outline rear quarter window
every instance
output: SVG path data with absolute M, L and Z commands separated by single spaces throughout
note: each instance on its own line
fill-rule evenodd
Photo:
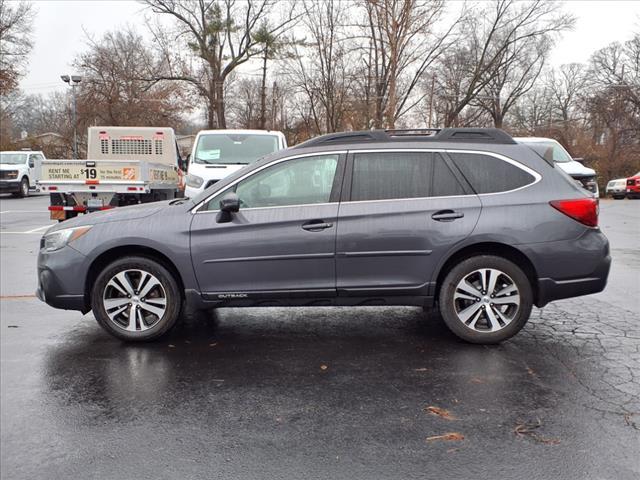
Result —
M 526 171 L 506 161 L 490 155 L 470 153 L 460 153 L 450 152 L 449 154 L 455 164 L 467 180 L 478 194 L 504 192 L 514 190 L 530 184 L 535 181 L 535 177 Z

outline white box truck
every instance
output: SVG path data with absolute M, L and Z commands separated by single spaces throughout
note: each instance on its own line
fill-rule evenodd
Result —
M 62 221 L 82 213 L 141 203 L 171 199 L 181 194 L 183 176 L 181 170 L 182 166 L 173 129 L 150 127 L 90 127 L 88 131 L 87 150 L 87 160 L 43 160 L 37 163 L 38 186 L 41 192 L 50 194 L 50 207 L 51 219 Z

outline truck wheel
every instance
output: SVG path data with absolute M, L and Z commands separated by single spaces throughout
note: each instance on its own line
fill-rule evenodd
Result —
M 102 270 L 98 275 L 91 293 L 91 306 L 98 323 L 108 332 L 121 340 L 138 342 L 154 340 L 164 335 L 176 325 L 181 309 L 182 299 L 176 279 L 163 265 L 149 258 L 136 256 L 128 256 L 115 261 Z
M 488 255 L 480 255 L 463 260 L 447 274 L 440 289 L 439 304 L 443 319 L 450 330 L 460 338 L 471 343 L 486 344 L 498 343 L 511 337 L 521 330 L 529 318 L 533 301 L 532 287 L 525 273 L 514 263 L 504 258 Z
M 21 198 L 24 198 L 29 196 L 29 181 L 27 177 L 23 177 L 20 183 L 20 190 L 15 194 L 14 195 Z

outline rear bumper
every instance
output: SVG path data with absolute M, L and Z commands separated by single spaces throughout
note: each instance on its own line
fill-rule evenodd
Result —
M 570 240 L 523 245 L 522 250 L 532 262 L 537 272 L 538 280 L 535 305 L 541 307 L 552 301 L 601 292 L 605 288 L 611 264 L 611 259 L 608 239 L 599 229 L 588 228 L 580 237 Z
M 598 293 L 605 289 L 611 263 L 611 258 L 608 254 L 601 263 L 597 271 L 595 271 L 593 276 L 566 280 L 555 280 L 551 278 L 540 278 L 538 282 L 538 296 L 536 304 L 538 307 L 542 307 L 551 301 Z

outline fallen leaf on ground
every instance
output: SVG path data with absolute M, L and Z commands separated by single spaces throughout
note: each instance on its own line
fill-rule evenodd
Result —
M 430 370 L 427 368 L 418 368 L 413 371 L 420 372 L 425 372 Z
M 169 344 L 168 347 L 171 348 L 175 348 L 175 345 L 171 344 Z
M 328 366 L 323 364 L 320 367 L 321 371 L 322 369 L 323 371 L 328 369 Z
M 442 418 L 449 420 L 456 420 L 456 419 L 448 410 L 433 406 L 425 407 L 425 411 L 427 411 L 432 414 L 439 416 Z
M 445 434 L 427 437 L 425 441 L 440 441 L 438 440 L 447 441 L 460 441 L 465 439 L 464 435 L 460 433 L 456 432 L 451 432 Z
M 217 342 L 209 344 L 210 347 L 213 347 L 217 345 L 218 343 Z
M 472 377 L 470 380 L 471 383 L 479 384 L 483 384 L 486 382 L 482 379 L 477 377 Z
M 534 421 L 528 421 L 517 424 L 514 429 L 514 433 L 521 438 L 526 436 L 532 439 L 538 443 L 549 445 L 555 445 L 560 443 L 560 439 L 551 438 L 547 438 L 540 435 L 535 431 L 542 426 L 542 421 L 538 418 Z

